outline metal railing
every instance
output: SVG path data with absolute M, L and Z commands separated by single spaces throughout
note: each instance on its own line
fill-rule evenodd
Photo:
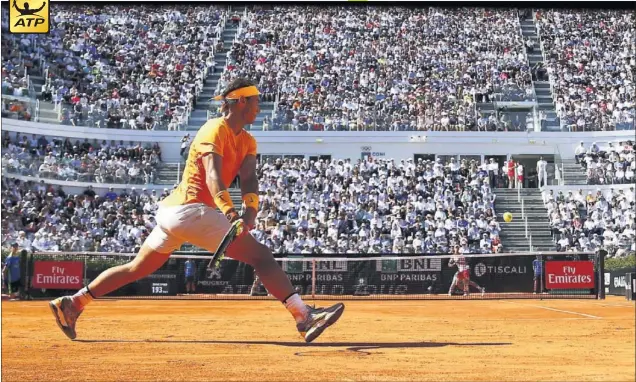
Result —
M 558 185 L 564 185 L 564 180 L 563 159 L 560 150 L 559 146 L 557 144 L 555 147 L 554 161 L 555 171 L 555 178 L 557 181 Z
M 517 188 L 517 199 L 518 201 L 521 205 L 521 217 L 523 221 L 524 225 L 525 234 L 525 238 L 528 239 L 529 247 L 529 251 L 533 251 L 532 239 L 532 235 L 529 231 L 528 224 L 528 216 L 526 215 L 525 208 L 525 200 L 521 195 L 521 188 Z
M 40 100 L 38 99 L 36 99 L 36 103 L 34 115 L 34 120 L 35 122 L 39 122 L 40 110 Z
M 544 63 L 548 63 L 550 61 L 547 59 L 545 45 L 542 39 L 541 34 L 541 26 L 536 17 L 536 13 L 537 12 L 533 11 L 533 21 L 535 25 L 536 30 L 537 38 L 539 42 L 539 46 L 541 51 L 541 55 Z M 555 95 L 554 86 L 554 76 L 549 75 L 549 73 L 545 73 L 548 75 L 548 81 L 553 100 L 553 104 L 555 107 L 555 111 L 559 120 L 561 130 L 565 129 L 564 128 L 564 119 L 558 115 L 558 111 L 555 104 L 556 100 L 554 96 Z M 546 68 L 547 71 L 547 65 Z

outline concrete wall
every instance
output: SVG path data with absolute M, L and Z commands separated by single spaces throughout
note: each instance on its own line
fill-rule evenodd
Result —
M 418 132 L 266 132 L 252 132 L 259 144 L 259 154 L 314 155 L 330 155 L 334 158 L 344 158 L 359 159 L 363 152 L 370 152 L 372 156 L 400 159 L 412 158 L 414 154 L 462 155 L 509 155 L 526 154 L 543 155 L 558 154 L 563 157 L 571 157 L 577 144 L 582 140 L 588 147 L 593 141 L 604 147 L 608 141 L 634 140 L 634 131 L 568 133 L 556 132 Z M 163 156 L 165 162 L 177 162 L 179 158 L 180 139 L 187 133 L 180 131 L 147 131 L 89 128 L 46 124 L 8 119 L 2 119 L 2 129 L 13 133 L 45 135 L 47 137 L 70 137 L 78 139 L 117 140 L 143 142 L 158 142 L 161 147 Z

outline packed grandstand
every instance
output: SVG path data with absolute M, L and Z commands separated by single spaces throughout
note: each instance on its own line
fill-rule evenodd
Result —
M 79 128 L 169 131 L 196 130 L 207 119 L 218 115 L 218 105 L 209 100 L 237 76 L 255 80 L 261 92 L 261 113 L 250 131 L 288 131 L 550 132 L 571 132 L 573 143 L 580 132 L 634 130 L 634 12 L 613 10 L 547 10 L 289 6 L 234 8 L 226 6 L 163 5 L 151 8 L 129 5 L 52 4 L 52 33 L 34 36 L 2 34 L 2 118 Z M 448 158 L 439 156 L 433 158 L 359 159 L 262 158 L 259 162 L 261 208 L 253 235 L 277 254 L 446 253 L 455 245 L 464 253 L 490 253 L 511 250 L 513 238 L 506 242 L 505 230 L 496 198 L 544 169 L 521 165 L 517 159 Z M 36 251 L 135 252 L 156 223 L 152 215 L 178 179 L 157 189 L 158 172 L 173 164 L 162 161 L 162 144 L 149 140 L 91 139 L 48 133 L 42 127 L 37 135 L 4 130 L 2 141 L 2 243 Z M 601 151 L 596 143 L 576 150 L 572 170 L 585 174 L 583 184 L 604 187 L 592 193 L 573 184 L 555 193 L 544 190 L 540 198 L 546 209 L 536 219 L 550 228 L 549 246 L 560 251 L 590 251 L 603 247 L 618 257 L 634 251 L 634 140 L 615 140 Z M 65 182 L 92 183 L 96 189 L 68 190 Z M 6 11 L 3 7 L 2 28 L 7 29 Z

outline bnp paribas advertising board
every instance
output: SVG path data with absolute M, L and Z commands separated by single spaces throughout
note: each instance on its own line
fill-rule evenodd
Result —
M 377 260 L 321 260 L 313 262 L 306 259 L 292 258 L 278 262 L 288 276 L 295 289 L 302 294 L 311 294 L 313 287 L 316 295 L 370 295 L 378 294 L 389 295 L 447 293 L 457 269 L 448 265 L 448 259 L 432 258 Z M 469 263 L 471 270 L 471 277 L 478 285 L 486 287 L 489 292 L 531 292 L 533 284 L 532 258 L 518 256 L 502 258 L 495 257 L 470 259 Z M 198 293 L 229 294 L 248 294 L 255 278 L 251 267 L 234 261 L 223 261 L 219 269 L 209 270 L 204 267 L 199 267 L 196 284 Z

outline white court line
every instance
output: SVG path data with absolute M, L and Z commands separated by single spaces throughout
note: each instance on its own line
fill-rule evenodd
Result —
M 534 307 L 542 309 L 571 314 L 578 315 L 590 318 L 598 319 L 602 319 L 602 317 L 576 312 L 564 310 L 553 308 L 537 305 L 523 304 L 510 301 L 506 301 L 502 300 L 501 302 L 519 305 L 526 306 Z
M 606 306 L 619 307 L 627 307 L 634 308 L 634 304 L 630 305 L 626 304 L 610 303 L 596 302 L 590 302 L 596 305 Z

